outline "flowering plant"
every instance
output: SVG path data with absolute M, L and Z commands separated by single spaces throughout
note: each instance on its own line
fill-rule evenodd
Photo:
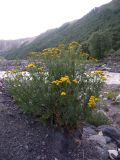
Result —
M 26 66 L 26 72 L 30 75 L 26 78 L 23 76 L 21 70 L 14 80 L 9 78 L 8 79 L 10 91 L 16 100 L 20 105 L 24 111 L 39 115 L 40 119 L 48 122 L 56 126 L 65 127 L 69 127 L 71 128 L 79 126 L 80 122 L 86 119 L 86 116 L 90 115 L 92 110 L 96 107 L 97 99 L 99 95 L 100 90 L 105 78 L 103 71 L 96 71 L 90 74 L 85 68 L 86 63 L 90 63 L 88 58 L 88 54 L 79 52 L 79 44 L 76 42 L 72 42 L 65 48 L 63 44 L 62 47 L 56 48 L 51 48 L 45 49 L 41 52 L 37 53 L 33 53 L 37 55 L 37 60 L 31 63 Z M 84 61 L 82 60 L 84 56 Z

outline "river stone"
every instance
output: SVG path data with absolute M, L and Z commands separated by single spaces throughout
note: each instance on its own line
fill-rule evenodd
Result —
M 116 97 L 115 101 L 116 103 L 120 103 L 120 94 Z
M 112 140 L 112 141 L 116 142 L 117 145 L 120 149 L 120 130 L 116 128 L 109 126 L 110 127 L 106 126 L 107 127 L 104 126 L 100 128 L 100 129 L 105 137 L 106 136 L 107 136 L 111 138 Z
M 93 128 L 89 127 L 85 127 L 84 129 L 83 127 L 83 136 L 85 137 L 89 137 L 93 135 L 97 135 L 97 133 Z
M 95 146 L 97 154 L 98 153 L 101 160 L 108 160 L 108 155 L 109 157 L 108 151 L 106 145 L 106 138 L 105 140 L 104 136 L 97 135 L 93 135 L 89 137 L 88 140 L 93 141 L 94 141 L 96 145 Z
M 112 142 L 106 145 L 108 150 L 114 150 L 112 149 L 117 150 L 117 147 L 115 143 Z
M 106 138 L 105 140 L 104 136 L 97 135 L 93 135 L 89 137 L 89 140 L 97 142 L 97 144 L 99 144 L 101 146 L 105 146 L 106 144 Z
M 112 139 L 110 137 L 106 136 L 104 136 L 105 139 L 107 144 L 110 143 L 111 143 Z
M 99 153 L 100 159 L 103 160 L 108 160 L 109 156 L 107 148 L 105 146 L 99 147 L 101 146 L 96 146 L 97 153 Z

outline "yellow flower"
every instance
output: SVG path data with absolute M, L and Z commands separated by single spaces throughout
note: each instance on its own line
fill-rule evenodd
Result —
M 68 48 L 71 49 L 77 49 L 79 45 L 77 42 L 74 41 L 70 43 Z
M 43 67 L 38 67 L 38 69 L 39 71 L 43 71 Z
M 57 86 L 62 83 L 62 81 L 56 80 L 51 82 L 53 83 L 51 84 L 57 85 Z
M 104 72 L 100 70 L 98 70 L 94 72 L 96 74 L 94 75 L 104 76 Z
M 32 64 L 28 64 L 27 67 L 28 69 L 35 68 L 35 65 L 31 63 Z
M 20 71 L 17 69 L 15 69 L 10 72 L 12 73 L 18 73 Z
M 78 84 L 78 81 L 77 80 L 73 80 L 73 83 Z
M 89 57 L 89 54 L 82 52 L 80 52 L 80 56 L 88 58 L 86 57 Z
M 104 81 L 108 80 L 107 79 L 105 76 L 103 76 L 100 78 Z
M 95 98 L 95 101 L 98 102 L 100 101 L 100 98 Z
M 71 84 L 71 82 L 69 78 L 69 76 L 65 76 L 63 77 L 62 78 L 61 76 L 60 81 L 65 82 L 69 84 Z
M 66 96 L 66 92 L 62 91 L 60 94 L 60 96 Z
M 96 100 L 95 96 L 91 96 L 89 100 L 88 105 L 90 108 L 94 108 L 96 104 L 95 98 Z
M 104 81 L 106 80 L 105 73 L 103 71 L 99 70 L 96 71 L 92 72 L 91 73 L 92 78 L 93 77 L 97 76 L 95 77 L 99 77 L 102 81 Z
M 44 49 L 42 52 L 42 55 L 48 56 L 51 55 L 49 56 L 58 55 L 60 52 L 61 51 L 57 48 L 46 48 L 48 49 Z
M 88 59 L 94 62 L 98 62 L 98 60 L 96 58 L 92 57 L 91 57 Z
M 71 84 L 71 82 L 69 78 L 69 76 L 63 76 L 65 77 L 61 77 L 59 80 L 55 80 L 51 82 L 51 83 L 55 85 L 59 85 L 65 82 L 65 83 L 70 84 Z

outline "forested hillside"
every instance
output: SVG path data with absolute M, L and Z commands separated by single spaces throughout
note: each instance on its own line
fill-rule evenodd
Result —
M 17 58 L 26 58 L 28 54 L 32 51 L 40 51 L 45 48 L 49 47 L 53 47 L 56 46 L 61 43 L 68 43 L 72 41 L 78 41 L 82 43 L 85 42 L 89 43 L 89 38 L 90 40 L 93 33 L 97 32 L 101 32 L 103 35 L 107 33 L 107 37 L 108 35 L 110 40 L 111 39 L 110 45 L 110 49 L 114 50 L 115 51 L 119 49 L 120 47 L 120 1 L 118 0 L 113 0 L 113 1 L 109 3 L 98 8 L 94 8 L 93 10 L 82 18 L 74 21 L 63 24 L 60 28 L 53 29 L 46 32 L 36 37 L 36 38 L 33 42 L 28 45 L 24 46 L 19 47 L 21 48 L 13 49 L 6 53 L 6 58 L 10 59 Z

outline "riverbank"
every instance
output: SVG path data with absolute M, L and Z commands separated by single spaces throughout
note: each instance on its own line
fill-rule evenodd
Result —
M 13 69 L 17 69 L 15 68 L 18 67 L 23 70 L 28 63 L 28 61 L 26 60 L 0 60 L 0 71 L 9 71 Z
M 103 125 L 98 127 L 88 124 L 84 124 L 83 130 L 83 134 L 81 136 L 81 127 L 75 131 L 72 135 L 63 130 L 61 131 L 41 124 L 38 117 L 34 117 L 30 115 L 25 114 L 16 104 L 6 91 L 4 85 L 4 81 L 1 77 L 0 86 L 0 145 L 0 156 L 1 160 L 22 160 L 20 159 L 27 160 L 108 160 L 109 158 L 108 151 L 111 150 L 117 151 L 120 145 L 120 103 L 116 103 L 116 97 L 111 97 L 111 99 L 108 98 L 108 93 L 110 92 L 120 94 L 120 84 L 115 84 L 112 82 L 119 82 L 119 80 L 111 76 L 111 84 L 105 85 L 101 93 L 102 100 L 99 105 L 100 111 L 108 117 L 111 121 L 111 125 Z M 11 62 L 6 62 L 8 67 L 5 69 L 13 69 L 13 66 L 16 67 L 15 63 L 10 67 Z M 104 67 L 103 71 L 105 69 L 104 64 L 97 64 L 96 68 Z M 106 67 L 106 71 L 107 69 L 110 67 Z M 26 65 L 26 62 L 23 64 Z

